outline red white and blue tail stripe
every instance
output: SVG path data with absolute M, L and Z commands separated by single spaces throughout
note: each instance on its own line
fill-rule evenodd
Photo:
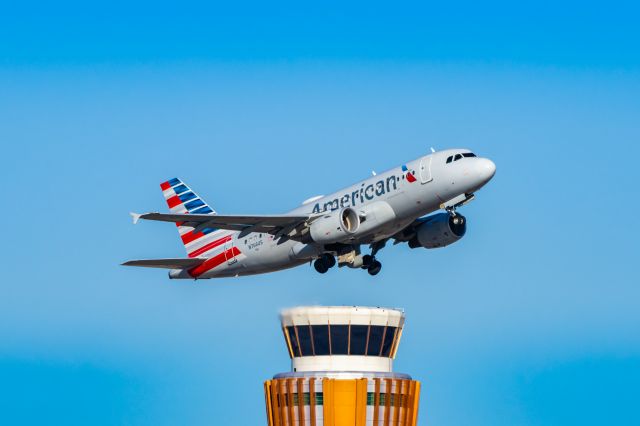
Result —
M 181 239 L 190 258 L 202 257 L 222 259 L 222 262 L 215 262 L 215 266 L 210 263 L 201 265 L 197 272 L 201 274 L 241 254 L 232 244 L 235 231 L 224 230 L 213 228 L 206 228 L 194 233 L 194 226 L 185 226 L 181 223 L 176 223 Z M 160 184 L 167 204 L 171 213 L 182 214 L 207 214 L 216 215 L 215 211 L 183 182 L 176 177 Z
M 187 213 L 196 214 L 215 214 L 215 212 L 196 194 L 186 185 L 177 178 L 174 178 L 160 184 L 162 191 L 171 213 L 178 213 L 183 214 Z

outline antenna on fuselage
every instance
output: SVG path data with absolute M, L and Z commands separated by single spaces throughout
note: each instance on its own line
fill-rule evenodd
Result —
M 436 152 L 434 148 L 432 146 L 430 149 L 432 153 L 435 153 Z
M 372 175 L 372 176 L 376 176 L 378 174 L 373 170 L 371 171 Z

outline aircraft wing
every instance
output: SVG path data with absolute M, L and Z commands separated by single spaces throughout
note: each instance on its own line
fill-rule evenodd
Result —
M 157 259 L 135 260 L 125 262 L 121 265 L 128 266 L 149 267 L 153 268 L 180 269 L 191 268 L 199 265 L 207 259 L 201 258 L 176 258 L 174 259 Z
M 198 229 L 209 228 L 213 228 L 251 232 L 262 232 L 274 234 L 288 234 L 301 225 L 312 222 L 318 216 L 300 215 L 266 215 L 258 216 L 236 215 L 185 214 L 176 214 L 154 213 L 139 214 L 131 213 L 135 224 L 139 219 L 179 223 L 184 226 L 191 226 Z

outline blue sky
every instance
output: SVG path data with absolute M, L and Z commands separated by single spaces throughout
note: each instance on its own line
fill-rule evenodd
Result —
M 505 3 L 444 5 L 352 3 L 219 6 L 210 4 L 110 3 L 4 4 L 0 19 L 0 133 L 3 150 L 0 172 L 8 192 L 0 203 L 7 217 L 2 252 L 4 271 L 0 286 L 0 424 L 195 425 L 212 424 L 263 425 L 262 380 L 290 368 L 276 318 L 279 308 L 300 304 L 360 304 L 404 307 L 409 318 L 395 367 L 423 382 L 420 425 L 508 425 L 639 424 L 640 348 L 637 267 L 637 200 L 640 100 L 639 9 L 631 3 L 537 3 L 534 7 Z M 126 269 L 118 263 L 131 258 L 184 256 L 175 228 L 158 222 L 132 226 L 127 212 L 164 210 L 158 183 L 176 175 L 185 180 L 218 211 L 228 213 L 278 213 L 313 195 L 326 193 L 427 152 L 431 148 L 467 147 L 496 161 L 497 176 L 463 212 L 470 222 L 467 236 L 459 243 L 436 252 L 395 246 L 382 251 L 383 271 L 376 279 L 356 270 L 333 270 L 322 277 L 306 266 L 272 275 L 193 283 L 169 281 L 163 271 Z

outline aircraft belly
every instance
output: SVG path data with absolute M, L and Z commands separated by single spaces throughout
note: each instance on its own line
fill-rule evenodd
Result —
M 266 273 L 279 271 L 292 268 L 307 263 L 307 261 L 293 260 L 285 263 L 273 264 L 267 264 L 250 268 L 246 268 L 237 276 L 241 276 L 256 275 Z
M 297 266 L 307 261 L 292 260 L 289 256 L 291 248 L 298 242 L 291 240 L 278 245 L 269 234 L 251 234 L 245 238 L 240 238 L 237 242 L 237 246 L 241 253 L 243 253 L 243 258 L 234 264 L 212 272 L 211 278 L 242 276 L 272 272 Z

